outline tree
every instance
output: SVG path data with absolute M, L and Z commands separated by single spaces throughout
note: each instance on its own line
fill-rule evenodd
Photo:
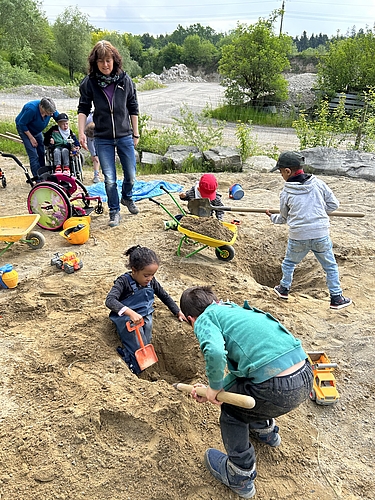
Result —
M 204 67 L 209 70 L 217 63 L 219 52 L 212 43 L 207 40 L 203 40 L 197 35 L 190 35 L 184 40 L 183 47 L 182 62 L 191 67 L 198 68 L 199 66 Z
M 326 94 L 333 94 L 337 92 L 361 92 L 375 86 L 375 62 L 374 58 L 375 48 L 375 35 L 373 30 L 368 29 L 366 33 L 360 33 L 356 36 L 344 39 L 336 38 L 329 43 L 327 53 L 320 57 L 320 61 L 318 69 L 318 85 L 322 92 Z
M 0 0 L 0 16 L 1 20 L 0 29 L 0 39 L 2 51 L 6 51 L 9 61 L 13 65 L 28 67 L 34 71 L 39 72 L 49 59 L 53 48 L 53 36 L 47 20 L 44 14 L 40 9 L 38 2 L 31 0 Z
M 289 67 L 289 62 L 287 56 L 292 50 L 292 39 L 285 35 L 276 36 L 273 32 L 273 21 L 260 19 L 256 24 L 248 26 L 239 24 L 236 29 L 231 43 L 222 47 L 222 57 L 219 63 L 219 71 L 223 78 L 222 84 L 226 87 L 225 94 L 230 104 L 246 104 L 254 106 L 262 105 L 266 102 L 277 102 L 287 98 L 287 83 L 281 72 Z
M 93 28 L 88 21 L 88 16 L 82 13 L 78 8 L 69 7 L 64 10 L 62 14 L 58 16 L 53 26 L 53 30 L 55 35 L 56 45 L 56 60 L 62 65 L 68 68 L 71 80 L 74 80 L 74 74 L 78 72 L 83 73 L 87 67 L 87 60 L 91 47 L 91 32 Z
M 158 58 L 159 59 L 159 63 L 161 70 L 165 67 L 167 69 L 174 65 L 181 63 L 183 48 L 173 43 L 169 43 L 160 50 Z

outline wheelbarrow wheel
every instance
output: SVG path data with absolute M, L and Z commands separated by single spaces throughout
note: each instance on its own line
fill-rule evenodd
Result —
M 45 239 L 44 235 L 36 231 L 33 231 L 27 234 L 27 244 L 31 249 L 35 250 L 41 248 L 45 245 Z
M 229 261 L 233 259 L 235 255 L 235 251 L 233 247 L 229 245 L 225 245 L 220 247 L 215 248 L 215 252 L 216 256 L 219 260 L 225 261 Z

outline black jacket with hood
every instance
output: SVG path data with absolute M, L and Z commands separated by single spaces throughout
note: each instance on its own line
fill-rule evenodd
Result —
M 78 108 L 78 113 L 82 113 L 88 116 L 94 103 L 93 120 L 95 124 L 95 137 L 116 139 L 133 134 L 129 115 L 138 115 L 139 111 L 136 91 L 133 82 L 126 72 L 122 72 L 119 79 L 115 83 L 115 85 L 112 102 L 111 103 L 104 91 L 99 85 L 95 76 L 88 75 L 82 81 L 80 85 L 80 96 Z

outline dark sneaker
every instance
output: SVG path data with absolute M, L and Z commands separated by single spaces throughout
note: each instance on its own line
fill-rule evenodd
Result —
M 263 429 L 255 429 L 249 428 L 249 435 L 254 438 L 261 443 L 266 444 L 272 447 L 276 447 L 280 446 L 281 442 L 281 436 L 278 434 L 279 428 L 275 423 L 274 419 L 270 420 L 272 421 L 267 421 L 271 424 L 269 426 Z
M 289 299 L 288 298 L 289 290 L 281 285 L 279 285 L 274 287 L 274 290 L 278 296 L 279 297 L 285 300 Z
M 114 213 L 110 213 L 110 219 L 108 225 L 108 226 L 113 227 L 119 226 L 121 219 L 121 217 L 120 212 L 112 212 Z
M 337 310 L 348 306 L 352 304 L 352 300 L 349 298 L 347 298 L 342 295 L 337 295 L 335 296 L 331 296 L 330 308 L 333 309 Z
M 121 198 L 121 204 L 127 207 L 130 213 L 133 214 L 137 214 L 139 213 L 139 209 L 138 208 L 135 204 L 132 199 L 127 199 Z
M 257 474 L 255 468 L 255 464 L 252 469 L 245 470 L 238 467 L 228 460 L 228 456 L 216 449 L 211 448 L 206 451 L 204 459 L 206 467 L 215 478 L 227 486 L 241 498 L 252 498 L 256 492 L 254 484 L 254 480 Z

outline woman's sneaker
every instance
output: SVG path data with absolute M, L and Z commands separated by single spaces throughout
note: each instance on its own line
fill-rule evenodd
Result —
M 127 207 L 130 213 L 133 214 L 138 214 L 139 212 L 139 210 L 132 199 L 127 199 L 121 198 L 121 204 Z
M 274 290 L 278 296 L 279 297 L 285 300 L 289 299 L 288 298 L 289 290 L 283 286 L 281 285 L 279 285 L 274 287 Z
M 113 227 L 119 226 L 121 219 L 121 217 L 120 212 L 112 212 L 114 213 L 110 213 L 110 219 L 108 225 L 108 226 Z
M 333 309 L 337 310 L 348 306 L 352 304 L 352 300 L 349 298 L 347 298 L 342 295 L 337 295 L 335 296 L 331 296 L 330 308 Z

